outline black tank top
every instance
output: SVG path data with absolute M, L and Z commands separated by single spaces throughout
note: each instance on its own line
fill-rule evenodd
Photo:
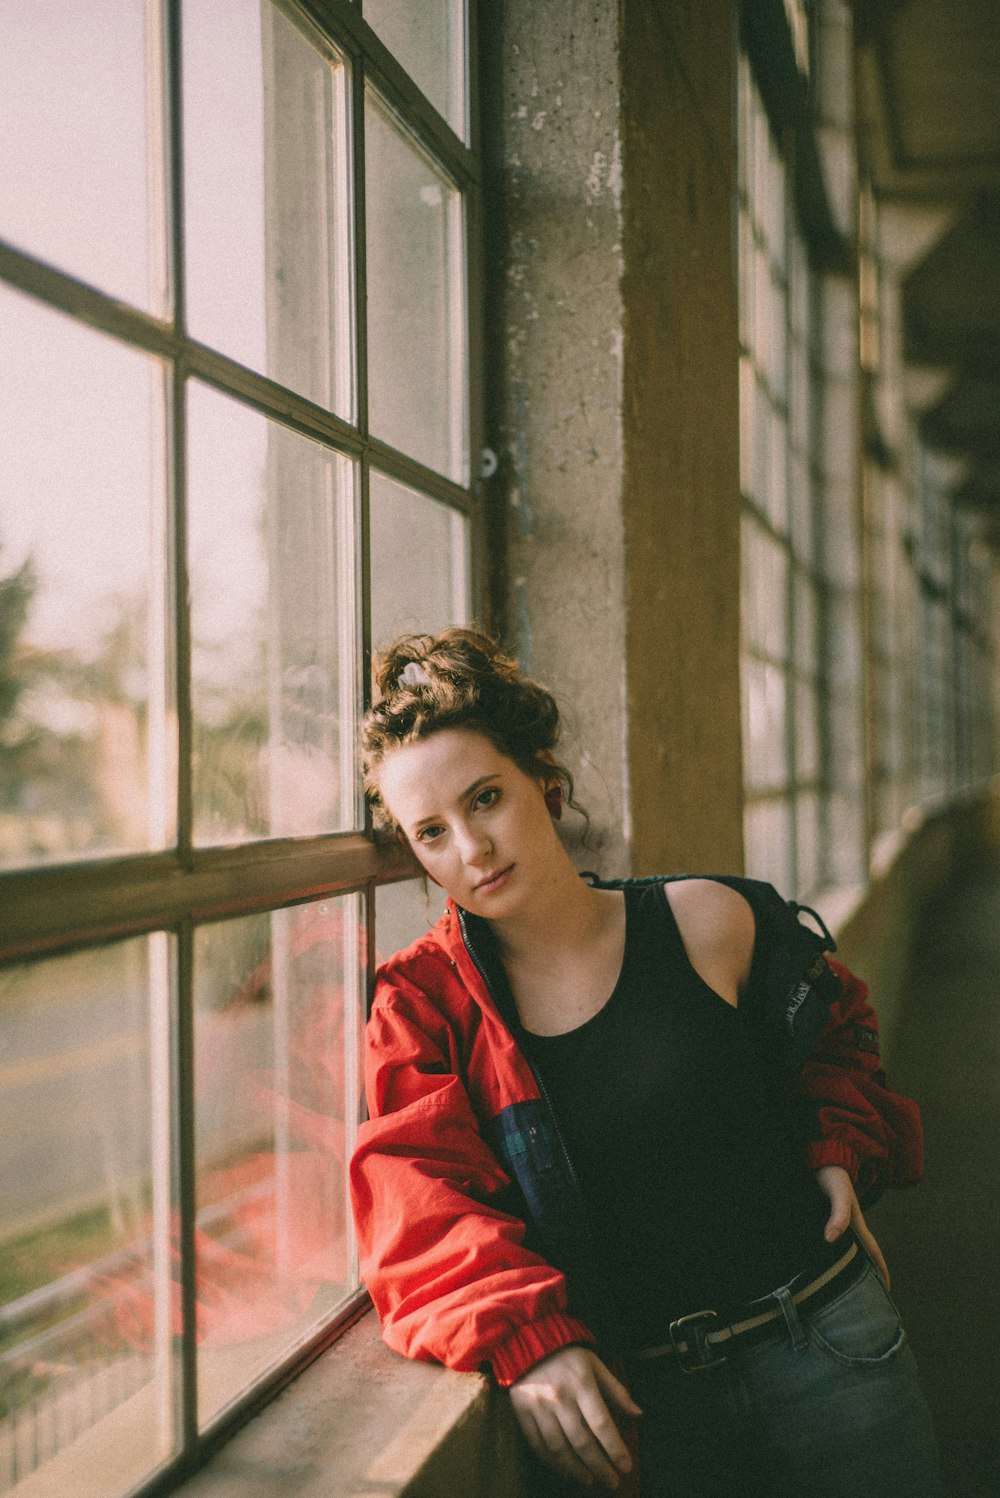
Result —
M 794 1136 L 787 1097 L 789 1086 L 743 1013 L 716 994 L 696 973 L 687 956 L 662 883 L 625 888 L 626 938 L 622 970 L 612 994 L 600 1011 L 580 1027 L 555 1037 L 522 1033 L 521 1043 L 546 1085 L 592 1219 L 596 1251 L 606 1280 L 613 1290 L 624 1347 L 662 1341 L 668 1321 L 703 1309 L 732 1311 L 805 1271 L 820 1271 L 844 1250 L 822 1239 L 829 1208 Z

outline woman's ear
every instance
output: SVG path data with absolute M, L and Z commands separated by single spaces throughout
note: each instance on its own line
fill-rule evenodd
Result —
M 563 808 L 563 789 L 560 781 L 556 779 L 548 783 L 544 790 L 544 799 L 550 814 L 555 822 L 560 820 Z

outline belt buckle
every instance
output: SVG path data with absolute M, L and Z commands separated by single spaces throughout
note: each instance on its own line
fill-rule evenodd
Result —
M 718 1313 L 713 1310 L 704 1310 L 686 1315 L 670 1323 L 669 1330 L 670 1340 L 678 1365 L 683 1372 L 690 1373 L 706 1370 L 726 1361 L 726 1354 L 711 1354 L 705 1343 L 709 1328 L 707 1324 L 718 1320 Z M 684 1328 L 686 1340 L 681 1341 L 679 1334 Z M 688 1360 L 695 1354 L 698 1360 L 693 1362 Z

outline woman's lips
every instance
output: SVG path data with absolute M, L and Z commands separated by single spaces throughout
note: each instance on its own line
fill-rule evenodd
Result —
M 480 882 L 475 888 L 475 893 L 490 893 L 500 888 L 507 880 L 514 866 L 513 864 Z

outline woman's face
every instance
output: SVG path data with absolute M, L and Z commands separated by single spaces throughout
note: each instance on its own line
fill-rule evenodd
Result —
M 377 773 L 380 796 L 424 869 L 461 907 L 491 919 L 508 918 L 541 893 L 562 852 L 544 797 L 545 777 L 528 775 L 479 732 L 454 727 L 389 752 Z

